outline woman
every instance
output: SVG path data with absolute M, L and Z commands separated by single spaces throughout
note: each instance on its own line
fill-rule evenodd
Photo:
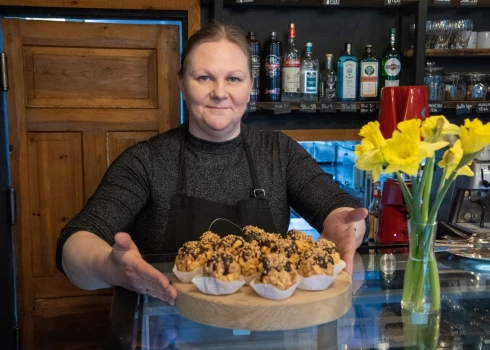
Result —
M 251 62 L 247 44 L 241 31 L 213 22 L 192 36 L 182 54 L 179 85 L 189 113 L 189 123 L 140 143 L 125 151 L 109 168 L 96 192 L 79 214 L 73 218 L 63 230 L 58 241 L 57 254 L 57 265 L 74 284 L 84 289 L 97 289 L 116 285 L 141 293 L 147 293 L 173 305 L 177 291 L 162 274 L 143 260 L 140 254 L 176 252 L 180 245 L 189 240 L 195 240 L 212 225 L 211 230 L 221 235 L 236 233 L 236 226 L 256 225 L 270 232 L 287 232 L 291 206 L 321 232 L 323 237 L 335 241 L 350 273 L 356 247 L 361 243 L 365 228 L 364 219 L 368 213 L 355 200 L 339 189 L 300 145 L 280 132 L 259 132 L 241 124 L 252 87 Z

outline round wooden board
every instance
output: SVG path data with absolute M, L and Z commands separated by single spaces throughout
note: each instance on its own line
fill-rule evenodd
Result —
M 326 323 L 339 318 L 348 311 L 352 303 L 351 279 L 345 272 L 341 272 L 329 288 L 323 291 L 305 291 L 297 289 L 291 297 L 283 300 L 273 300 L 262 298 L 250 286 L 244 286 L 235 294 L 218 296 L 203 294 L 192 284 L 183 284 L 174 276 L 172 284 L 176 287 L 178 294 L 175 307 L 180 314 L 192 320 L 208 325 L 222 328 L 266 331 L 303 328 Z

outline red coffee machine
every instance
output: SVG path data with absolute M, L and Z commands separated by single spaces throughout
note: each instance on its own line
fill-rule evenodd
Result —
M 376 239 L 377 242 L 386 243 L 408 243 L 408 225 L 407 227 L 408 210 L 403 198 L 399 183 L 395 180 L 386 180 L 383 186 L 383 190 L 381 200 L 378 229 Z M 407 186 L 411 188 L 411 183 L 407 181 Z

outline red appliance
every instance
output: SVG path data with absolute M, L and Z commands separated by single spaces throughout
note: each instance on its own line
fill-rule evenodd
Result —
M 381 200 L 378 229 L 376 239 L 377 242 L 384 243 L 408 243 L 409 240 L 407 223 L 408 211 L 407 207 L 403 199 L 399 183 L 395 180 L 386 180 L 383 186 L 383 190 Z M 407 186 L 411 188 L 411 183 L 407 181 Z
M 427 92 L 426 86 L 401 86 L 397 87 L 387 87 L 383 88 L 381 94 L 380 109 L 378 118 L 380 125 L 380 130 L 385 138 L 391 138 L 393 132 L 396 128 L 397 124 L 402 121 L 412 119 L 419 119 L 423 120 L 430 115 L 429 114 Z

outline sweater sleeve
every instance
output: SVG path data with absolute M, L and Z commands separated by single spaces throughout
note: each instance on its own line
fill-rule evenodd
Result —
M 341 207 L 347 207 L 358 208 L 362 207 L 361 203 L 356 199 L 343 190 L 333 181 L 332 177 L 324 172 L 306 150 L 294 140 L 289 139 L 288 146 L 288 152 L 289 157 L 287 171 L 287 179 L 288 199 L 292 208 L 297 212 L 313 227 L 320 233 L 323 231 L 323 224 L 327 216 L 334 210 Z
M 141 142 L 124 151 L 109 167 L 96 191 L 79 213 L 71 219 L 61 232 L 57 242 L 56 261 L 58 269 L 62 272 L 62 256 L 63 246 L 71 235 L 79 231 L 87 231 L 96 235 L 112 246 L 114 242 L 114 235 L 121 231 L 128 231 L 139 213 L 146 204 L 150 196 L 151 170 L 151 160 L 149 147 L 146 142 Z

